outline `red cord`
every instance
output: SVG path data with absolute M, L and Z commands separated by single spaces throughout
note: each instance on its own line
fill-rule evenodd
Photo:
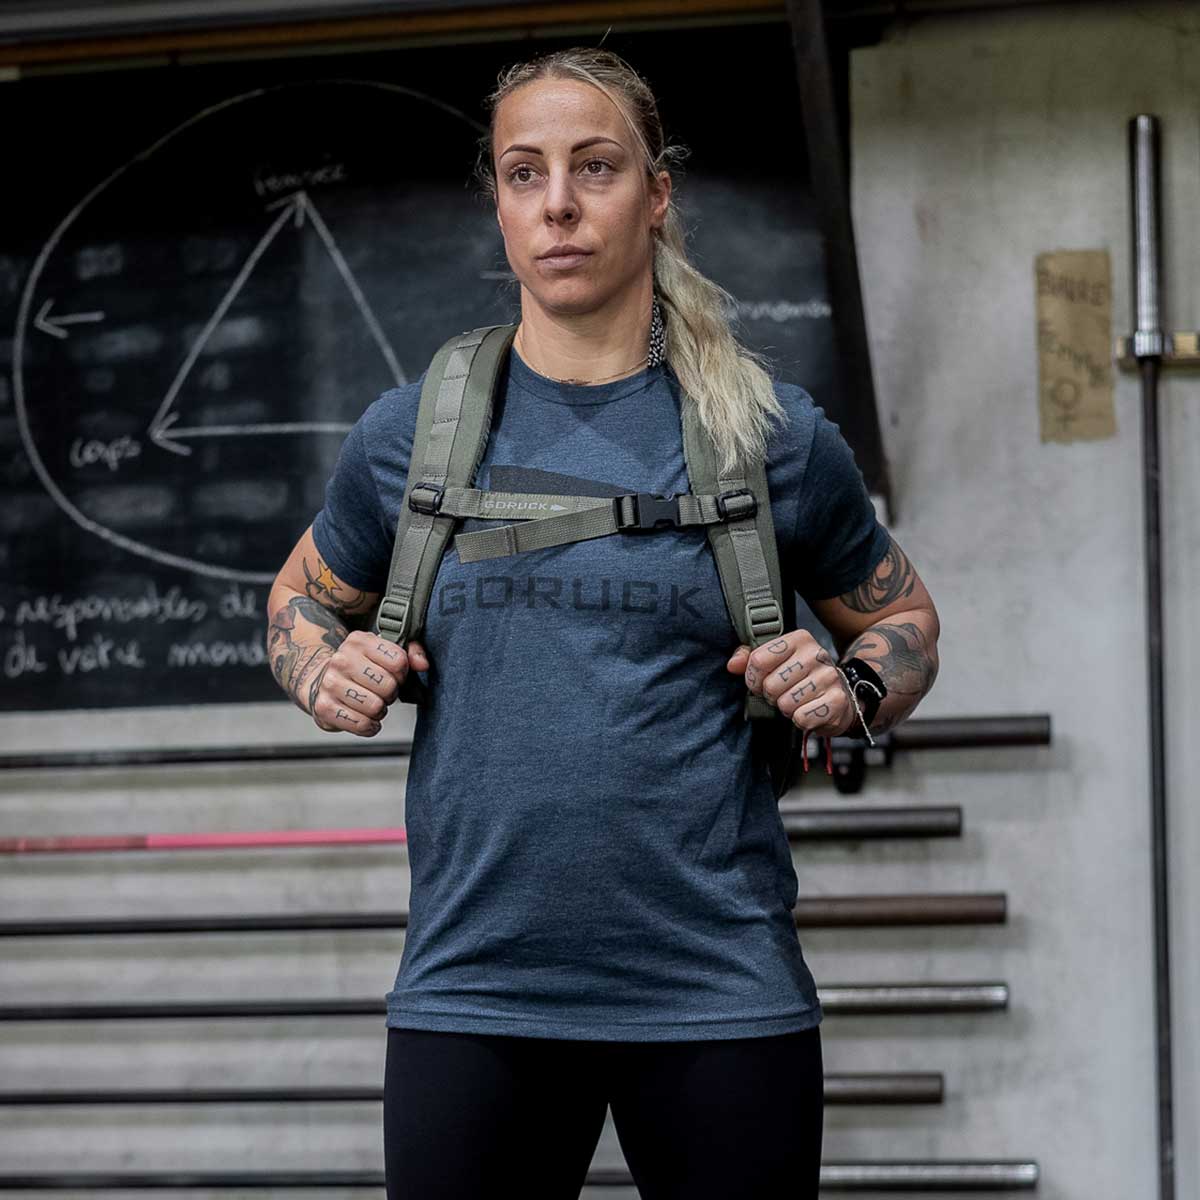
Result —
M 834 774 L 832 758 L 832 738 L 823 737 L 826 749 L 825 762 L 826 773 L 830 775 Z M 802 734 L 801 751 L 803 772 L 807 773 L 809 769 L 807 749 L 808 729 L 803 729 Z

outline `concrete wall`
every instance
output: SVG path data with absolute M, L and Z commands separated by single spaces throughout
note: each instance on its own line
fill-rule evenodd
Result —
M 929 584 L 943 618 L 942 673 L 920 716 L 1050 712 L 1055 736 L 1052 748 L 900 756 L 892 772 L 872 775 L 869 800 L 964 806 L 962 840 L 796 846 L 802 893 L 1006 891 L 1011 915 L 1006 927 L 802 932 L 818 983 L 1003 980 L 1012 988 L 1009 1012 L 942 1018 L 830 1017 L 823 1026 L 827 1071 L 937 1070 L 947 1077 L 943 1107 L 827 1108 L 825 1159 L 1034 1158 L 1042 1165 L 1041 1195 L 1059 1200 L 1155 1194 L 1153 982 L 1138 400 L 1133 378 L 1118 379 L 1116 438 L 1069 446 L 1039 442 L 1032 260 L 1041 250 L 1108 247 L 1113 256 L 1117 329 L 1129 322 L 1125 119 L 1142 110 L 1164 117 L 1168 307 L 1171 328 L 1195 328 L 1199 184 L 1196 9 L 1167 3 L 1054 8 L 916 21 L 853 57 L 854 204 L 870 336 L 899 513 L 891 528 Z M 0 1025 L 0 1087 L 382 1084 L 383 1018 L 367 1018 Z M 384 995 L 396 970 L 403 934 L 390 932 L 9 941 L 0 950 L 2 1002 Z M 35 834 L 402 824 L 403 764 L 362 763 L 353 770 L 304 764 L 6 776 L 0 795 L 0 833 Z M 0 909 L 6 917 L 399 909 L 408 903 L 404 852 L 392 849 L 32 857 L 0 860 Z M 1 1169 L 214 1167 L 382 1169 L 378 1105 L 8 1109 L 0 1122 Z M 1199 1195 L 1200 1040 L 1194 1016 L 1200 996 L 1200 818 L 1188 792 L 1200 752 L 1192 731 L 1200 634 L 1187 618 L 1200 576 L 1200 493 L 1195 379 L 1179 376 L 1163 387 L 1166 580 L 1179 1196 Z M 4 749 L 315 740 L 325 737 L 284 702 L 272 705 L 0 718 Z M 813 803 L 840 802 L 820 776 L 808 775 Z M 610 1125 L 595 1165 L 620 1165 Z M 397 709 L 387 736 L 405 736 L 412 713 Z
M 915 757 L 875 793 L 882 799 L 962 802 L 968 836 L 947 848 L 823 852 L 808 874 L 823 884 L 1001 888 L 1010 894 L 1010 925 L 998 931 L 810 937 L 819 978 L 1001 976 L 1013 990 L 1008 1016 L 869 1027 L 831 1024 L 830 1062 L 838 1067 L 883 1061 L 945 1068 L 950 1096 L 945 1111 L 863 1121 L 841 1112 L 831 1121 L 830 1153 L 1032 1156 L 1043 1165 L 1042 1195 L 1060 1197 L 1156 1195 L 1153 976 L 1139 405 L 1136 377 L 1118 376 L 1115 438 L 1064 445 L 1039 441 L 1033 259 L 1042 250 L 1108 248 L 1113 264 L 1115 333 L 1131 325 L 1126 119 L 1142 111 L 1162 117 L 1168 329 L 1197 327 L 1200 97 L 1196 64 L 1200 19 L 1195 6 L 1166 3 L 1048 8 L 914 22 L 853 57 L 854 212 L 874 366 L 900 513 L 892 531 L 924 575 L 943 617 L 942 673 L 922 713 L 1050 711 L 1055 745 L 1043 751 Z M 1179 1196 L 1200 1196 L 1197 1003 L 1200 999 L 1200 822 L 1193 796 L 1200 749 L 1192 731 L 1200 640 L 1191 617 L 1200 572 L 1200 427 L 1196 376 L 1169 377 L 1162 392 L 1168 726 Z

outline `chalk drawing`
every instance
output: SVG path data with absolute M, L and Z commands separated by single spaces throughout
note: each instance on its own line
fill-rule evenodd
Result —
M 117 548 L 165 565 L 180 568 L 202 576 L 259 584 L 274 582 L 272 572 L 244 570 L 165 550 L 115 530 L 81 509 L 65 492 L 47 466 L 33 436 L 25 371 L 30 334 L 70 346 L 73 326 L 103 324 L 106 314 L 92 310 L 51 315 L 58 298 L 38 295 L 51 256 L 90 206 L 134 168 L 145 163 L 181 134 L 219 113 L 287 89 L 317 85 L 369 89 L 410 97 L 466 123 L 474 137 L 486 132 L 484 125 L 462 111 L 426 93 L 397 84 L 337 77 L 279 84 L 248 91 L 220 101 L 195 113 L 104 177 L 70 208 L 39 250 L 21 293 L 15 326 L 11 373 L 14 411 L 22 443 L 34 472 L 59 509 L 79 527 Z M 293 435 L 308 436 L 344 433 L 348 426 L 338 422 L 292 422 L 227 425 L 179 424 L 173 405 L 184 380 L 265 249 L 291 220 L 293 230 L 308 225 L 317 235 L 351 295 L 359 313 L 398 383 L 405 378 L 399 363 L 333 235 L 308 192 L 302 188 L 266 205 L 279 210 L 195 341 L 153 417 L 148 432 L 151 446 L 185 457 L 192 452 L 188 442 L 194 438 L 247 437 Z M 113 331 L 104 355 L 150 344 L 142 339 L 129 342 L 129 331 Z M 104 391 L 104 379 L 93 371 L 84 381 L 88 390 Z

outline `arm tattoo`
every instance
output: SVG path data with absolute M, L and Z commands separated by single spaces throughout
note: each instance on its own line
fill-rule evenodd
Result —
M 847 657 L 858 657 L 876 669 L 888 690 L 889 694 L 923 696 L 932 685 L 937 673 L 937 664 L 930 654 L 925 633 L 914 623 L 907 622 L 900 624 L 879 623 L 864 631 L 850 646 Z
M 373 607 L 368 601 L 368 593 L 351 587 L 338 579 L 324 561 L 317 555 L 315 572 L 307 557 L 302 557 L 302 566 L 306 579 L 306 593 L 312 599 L 337 612 L 347 619 L 364 614 Z
M 348 630 L 331 609 L 311 598 L 295 595 L 272 615 L 268 635 L 268 649 L 273 675 L 298 706 L 311 714 L 330 658 L 348 635 Z M 320 629 L 320 641 L 315 647 L 296 640 L 293 636 L 301 619 Z
M 870 613 L 886 607 L 898 599 L 911 595 L 915 585 L 915 572 L 907 557 L 894 540 L 890 539 L 888 549 L 868 579 L 858 586 L 840 597 L 841 601 L 852 610 L 862 613 Z

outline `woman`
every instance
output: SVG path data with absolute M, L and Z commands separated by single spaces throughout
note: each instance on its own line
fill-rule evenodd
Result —
M 412 879 L 406 946 L 388 1003 L 384 1119 L 388 1197 L 479 1197 L 503 1181 L 532 1196 L 577 1197 L 610 1106 L 622 1150 L 643 1198 L 817 1196 L 823 1120 L 822 1011 L 795 932 L 797 879 L 764 764 L 754 762 L 742 704 L 748 687 L 802 729 L 821 736 L 886 729 L 909 714 L 936 676 L 937 613 L 911 563 L 877 520 L 848 446 L 802 388 L 773 381 L 729 332 L 725 293 L 688 263 L 653 94 L 629 66 L 606 50 L 570 49 L 515 66 L 500 78 L 480 167 L 520 289 L 521 313 L 476 487 L 583 495 L 688 491 L 679 406 L 694 401 L 726 465 L 742 453 L 765 453 L 781 564 L 845 653 L 870 666 L 886 695 L 877 710 L 805 629 L 730 655 L 732 628 L 703 526 L 587 540 L 496 560 L 462 563 L 451 546 L 442 561 L 421 642 L 398 648 L 365 628 L 385 584 L 412 443 L 420 381 L 382 394 L 348 434 L 322 508 L 281 571 L 269 599 L 271 662 L 281 685 L 322 729 L 374 736 L 409 669 L 423 674 L 432 699 L 418 711 L 404 805 Z

